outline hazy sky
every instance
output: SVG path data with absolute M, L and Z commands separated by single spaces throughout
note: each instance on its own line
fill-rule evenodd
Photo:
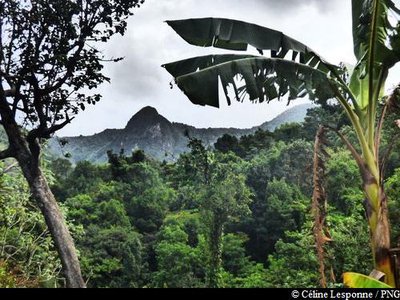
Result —
M 176 86 L 171 90 L 169 84 L 173 78 L 160 66 L 165 63 L 190 57 L 196 55 L 202 55 L 218 52 L 212 48 L 202 48 L 189 45 L 184 41 L 163 21 L 168 20 L 201 17 L 221 17 L 239 19 L 282 31 L 286 34 L 306 44 L 333 63 L 345 62 L 353 63 L 351 23 L 351 1 L 346 0 L 176 0 L 146 0 L 145 4 L 135 11 L 135 15 L 130 19 L 127 34 L 123 37 L 116 37 L 110 43 L 101 45 L 103 52 L 111 57 L 126 57 L 122 62 L 108 64 L 104 70 L 111 79 L 111 84 L 104 84 L 99 91 L 104 97 L 99 104 L 80 113 L 74 121 L 58 134 L 63 135 L 86 135 L 100 132 L 107 128 L 123 128 L 134 113 L 148 105 L 153 106 L 170 121 L 180 122 L 201 127 L 239 127 L 243 128 L 261 124 L 287 109 L 286 103 L 278 102 L 267 104 L 234 103 L 231 107 L 224 106 L 220 109 L 193 105 Z

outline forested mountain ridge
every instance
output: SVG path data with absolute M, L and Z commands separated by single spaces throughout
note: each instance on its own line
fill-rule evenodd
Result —
M 107 151 L 111 150 L 118 153 L 122 147 L 128 152 L 135 149 L 142 149 L 148 155 L 158 159 L 174 160 L 182 153 L 188 150 L 186 132 L 190 136 L 202 140 L 206 146 L 210 146 L 214 144 L 218 138 L 226 134 L 238 137 L 245 135 L 252 134 L 259 129 L 272 131 L 281 125 L 287 123 L 303 121 L 309 108 L 314 106 L 310 104 L 302 104 L 294 107 L 277 116 L 272 120 L 255 127 L 247 129 L 227 128 L 213 128 L 201 129 L 185 124 L 171 122 L 157 112 L 155 108 L 149 106 L 142 109 L 131 118 L 124 129 L 108 129 L 92 136 L 66 137 L 67 144 L 62 148 L 57 137 L 49 141 L 49 152 L 56 157 L 60 157 L 67 153 L 70 153 L 70 160 L 75 163 L 80 161 L 87 160 L 94 163 L 103 163 L 107 161 Z
M 171 162 L 153 160 L 140 150 L 134 153 L 108 152 L 108 163 L 98 165 L 84 160 L 73 165 L 67 159 L 43 160 L 44 171 L 50 179 L 51 189 L 63 209 L 79 250 L 83 274 L 89 287 L 127 287 L 188 288 L 193 287 L 262 288 L 302 288 L 319 286 L 318 260 L 313 233 L 313 219 L 310 213 L 312 189 L 312 163 L 315 133 L 320 124 L 337 125 L 353 139 L 354 134 L 337 107 L 318 107 L 309 110 L 303 123 L 282 125 L 273 132 L 260 131 L 238 138 L 225 134 L 219 138 L 212 149 L 207 149 L 198 138 L 187 139 L 189 150 Z M 0 242 L 5 260 L 0 260 L 0 287 L 65 287 L 59 272 L 61 267 L 37 207 L 32 205 L 29 190 L 16 167 L 7 172 L 8 165 L 0 164 L 0 210 L 0 234 L 5 238 Z M 373 268 L 368 245 L 368 228 L 364 221 L 363 196 L 357 165 L 336 135 L 327 135 L 326 150 L 330 157 L 325 163 L 329 230 L 334 242 L 328 244 L 325 260 L 329 281 L 329 287 L 339 287 L 341 273 L 351 271 L 367 274 Z M 393 242 L 400 238 L 399 215 L 400 149 L 398 140 L 388 158 L 385 181 L 390 201 Z M 387 119 L 383 140 L 388 146 L 397 127 L 392 119 Z M 143 131 L 133 121 L 128 124 Z

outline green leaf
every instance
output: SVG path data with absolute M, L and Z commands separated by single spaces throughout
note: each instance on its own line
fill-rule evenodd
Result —
M 309 95 L 310 99 L 326 100 L 334 97 L 336 93 L 331 89 L 331 85 L 336 83 L 328 77 L 330 75 L 319 70 L 306 65 L 287 60 L 276 58 L 255 57 L 231 56 L 229 60 L 225 62 L 227 56 L 220 56 L 216 55 L 212 57 L 214 63 L 210 63 L 210 57 L 200 57 L 178 62 L 172 63 L 165 66 L 176 79 L 177 85 L 187 96 L 194 104 L 215 106 L 213 107 L 219 107 L 219 81 L 220 79 L 229 105 L 230 99 L 228 93 L 228 87 L 232 86 L 235 92 L 235 96 L 237 100 L 242 101 L 246 93 L 251 101 L 258 102 L 270 101 L 288 95 L 290 100 Z M 185 70 L 197 70 L 183 75 L 182 65 L 185 65 Z M 207 65 L 212 65 L 209 67 L 203 68 Z
M 368 0 L 364 1 L 356 0 L 352 0 L 353 22 L 353 30 L 354 52 L 358 62 L 351 77 L 350 84 L 350 88 L 357 97 L 357 102 L 362 110 L 369 104 L 372 110 L 375 105 L 374 95 L 382 96 L 384 91 L 384 83 L 387 77 L 388 71 L 395 64 L 400 61 L 400 47 L 399 24 L 393 26 L 390 22 L 390 16 L 397 21 L 400 16 L 399 11 L 394 4 L 392 0 Z
M 392 288 L 392 287 L 371 277 L 362 274 L 347 272 L 349 273 L 344 273 L 343 278 L 344 276 L 344 285 L 349 288 L 383 288 L 387 289 L 388 288 Z
M 292 50 L 291 60 L 298 59 L 300 63 L 306 63 L 314 67 L 319 65 L 319 69 L 325 67 L 324 72 L 328 70 L 326 67 L 333 68 L 339 71 L 338 67 L 330 64 L 322 59 L 320 55 L 304 44 L 286 35 L 279 31 L 246 22 L 236 20 L 221 18 L 202 18 L 198 19 L 190 19 L 170 21 L 166 21 L 182 38 L 190 44 L 203 47 L 214 47 L 231 50 L 246 51 L 249 44 L 255 48 L 262 54 L 264 50 L 271 50 L 271 57 L 284 58 Z
M 392 0 L 368 0 L 364 1 L 356 0 L 352 0 L 353 24 L 353 30 L 354 52 L 358 61 L 366 60 L 368 52 L 372 51 L 376 61 L 376 65 L 382 64 L 389 68 L 400 60 L 400 45 L 399 24 L 400 10 L 396 6 Z M 398 23 L 393 25 L 394 20 Z
M 257 57 L 252 55 L 236 55 L 228 54 L 226 55 L 210 55 L 191 58 L 175 62 L 162 65 L 174 78 L 200 70 L 213 66 L 226 62 L 238 59 Z
M 211 46 L 225 49 L 238 50 L 247 50 L 248 44 L 260 50 L 272 50 L 277 52 L 281 50 L 284 52 L 288 50 L 292 50 L 303 53 L 311 51 L 306 46 L 295 40 L 286 36 L 281 32 L 275 30 L 244 22 L 235 20 L 219 18 L 204 18 L 200 19 L 192 19 L 172 21 L 166 21 L 178 34 L 190 44 L 200 46 L 207 47 Z

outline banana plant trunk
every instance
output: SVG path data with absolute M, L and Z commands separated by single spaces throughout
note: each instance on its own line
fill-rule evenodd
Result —
M 371 242 L 375 269 L 385 274 L 384 282 L 393 287 L 396 287 L 394 272 L 394 268 L 390 256 L 390 248 L 391 244 L 390 239 L 390 228 L 388 216 L 388 212 L 387 197 L 385 193 L 383 185 L 380 181 L 373 177 L 370 173 L 366 172 L 368 174 L 363 174 L 364 190 L 366 198 L 365 203 L 365 208 L 370 230 Z

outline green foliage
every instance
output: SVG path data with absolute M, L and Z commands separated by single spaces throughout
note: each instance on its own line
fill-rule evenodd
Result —
M 386 284 L 371 277 L 365 276 L 365 275 L 352 272 L 349 272 L 344 274 L 344 283 L 346 287 L 351 288 L 371 288 L 388 289 L 392 288 L 392 287 Z
M 267 280 L 269 287 L 280 288 L 286 288 L 295 287 L 299 288 L 306 287 L 318 286 L 319 275 L 318 272 L 318 265 L 316 255 L 314 248 L 314 239 L 312 235 L 311 226 L 310 222 L 306 222 L 302 230 L 294 232 L 287 232 L 286 235 L 285 241 L 281 240 L 277 242 L 275 246 L 276 250 L 274 254 L 271 254 L 268 259 Z
M 347 151 L 332 151 L 326 165 L 327 169 L 327 180 L 326 184 L 327 188 L 328 202 L 344 214 L 349 214 L 357 207 L 359 207 L 363 199 L 363 195 L 360 189 L 361 185 L 361 181 L 358 167 L 355 161 L 351 159 L 351 154 Z
M 302 125 L 298 123 L 287 123 L 282 125 L 275 130 L 274 135 L 275 139 L 286 142 L 288 142 L 292 140 L 301 136 L 302 134 Z
M 206 260 L 208 265 L 206 274 L 207 286 L 212 287 L 221 286 L 222 282 L 221 280 L 222 240 L 225 226 L 229 223 L 236 222 L 242 217 L 250 212 L 248 207 L 251 201 L 251 193 L 246 184 L 246 178 L 243 172 L 246 168 L 246 164 L 231 152 L 226 154 L 218 152 L 212 152 L 206 149 L 200 140 L 194 139 L 189 139 L 189 145 L 191 152 L 181 156 L 177 163 L 176 173 L 172 178 L 180 183 L 177 187 L 181 196 L 177 199 L 185 197 L 183 207 L 200 210 L 202 221 L 205 225 L 204 230 L 204 234 L 207 246 L 206 249 L 208 258 Z
M 350 270 L 354 270 L 361 273 L 366 273 L 373 268 L 370 256 L 370 250 L 363 246 L 368 244 L 369 236 L 367 225 L 362 221 L 363 217 L 363 209 L 359 201 L 358 203 L 346 217 L 343 213 L 337 213 L 338 209 L 333 206 L 329 209 L 327 224 L 333 241 L 326 246 L 325 262 L 326 274 L 331 286 L 336 285 L 336 280 L 340 280 L 342 274 Z M 275 245 L 275 251 L 268 257 L 267 280 L 269 287 L 292 288 L 296 288 L 315 286 L 319 286 L 318 262 L 314 248 L 314 239 L 312 233 L 312 224 L 309 220 L 310 216 L 306 214 L 306 218 L 302 223 L 301 228 L 294 231 L 286 231 L 282 238 Z
M 300 188 L 300 191 L 306 195 L 311 195 L 312 185 L 311 179 L 312 177 L 312 162 L 313 144 L 304 140 L 294 140 L 283 147 L 277 161 L 272 161 L 272 165 L 274 172 L 272 177 L 279 178 L 284 178 L 288 183 L 296 185 Z
M 253 157 L 259 153 L 260 149 L 268 149 L 272 146 L 273 142 L 274 135 L 272 133 L 259 129 L 252 135 L 245 135 L 240 138 L 240 143 L 239 148 L 240 150 L 238 154 L 240 157 L 249 159 Z
M 17 281 L 17 279 L 13 275 L 8 269 L 6 264 L 2 263 L 0 263 L 0 288 L 14 288 L 18 286 Z
M 359 203 L 358 208 L 349 216 L 343 216 L 340 214 L 335 214 L 329 213 L 327 222 L 333 241 L 328 247 L 327 255 L 327 265 L 332 268 L 332 270 L 338 280 L 340 280 L 342 274 L 349 271 L 353 271 L 366 274 L 369 274 L 373 268 L 373 262 L 370 256 L 370 250 L 368 247 L 364 247 L 361 245 L 368 245 L 369 237 L 368 225 L 361 221 L 365 219 L 363 209 Z
M 400 199 L 400 169 L 396 169 L 393 175 L 387 179 L 386 183 L 387 189 L 388 202 L 388 206 L 390 214 L 389 213 L 391 224 L 391 238 L 395 245 L 400 246 L 400 226 L 399 222 L 400 214 L 400 207 L 399 203 Z
M 108 177 L 105 170 L 102 167 L 96 166 L 86 161 L 78 163 L 71 173 L 64 179 L 62 178 L 63 174 L 62 170 L 61 170 L 55 174 L 57 180 L 55 192 L 60 191 L 62 192 L 55 194 L 60 201 L 64 201 L 68 198 L 75 195 L 80 194 L 88 194 L 96 192 L 98 185 L 103 182 Z
M 223 252 L 222 257 L 223 265 L 222 281 L 224 287 L 237 288 L 258 288 L 267 287 L 266 271 L 262 264 L 254 263 L 246 254 L 246 250 L 244 246 L 248 239 L 245 235 L 229 233 L 223 237 Z
M 292 231 L 300 229 L 305 219 L 305 212 L 307 209 L 307 203 L 305 198 L 297 188 L 288 184 L 283 180 L 274 180 L 268 184 L 266 191 L 265 209 L 262 216 L 263 224 L 261 235 L 264 244 L 266 248 L 266 253 L 271 253 L 273 250 L 277 241 L 282 238 L 286 231 Z
M 243 153 L 243 152 L 239 145 L 239 140 L 237 137 L 229 135 L 230 134 L 225 134 L 221 137 L 220 137 L 214 145 L 215 149 L 221 152 L 222 153 L 227 153 L 231 151 L 232 152 L 239 156 Z
M 91 287 L 107 287 L 111 288 L 122 287 L 130 288 L 139 287 L 142 269 L 142 247 L 139 235 L 130 228 L 126 226 L 114 226 L 103 228 L 96 226 L 89 226 L 86 231 L 86 236 L 84 241 L 82 241 L 82 269 L 87 274 L 89 281 L 88 285 Z
M 114 192 L 118 191 L 118 183 L 100 184 L 97 193 L 80 195 L 67 199 L 66 204 L 69 208 L 69 217 L 74 223 L 83 225 L 85 234 L 76 240 L 82 255 L 82 267 L 83 271 L 89 279 L 88 285 L 92 287 L 138 287 L 140 284 L 142 268 L 142 244 L 139 235 L 132 226 L 124 205 L 121 201 L 106 196 L 119 196 Z
M 394 137 L 399 128 L 393 122 L 399 117 L 392 113 L 385 123 L 381 156 L 386 158 L 386 177 L 376 169 L 379 158 L 375 141 L 379 141 L 379 130 L 375 132 L 377 111 L 382 114 L 383 109 L 377 107 L 388 71 L 399 59 L 398 26 L 388 26 L 388 16 L 399 14 L 391 0 L 369 1 L 353 0 L 353 16 L 355 53 L 359 62 L 350 75 L 344 67 L 329 64 L 308 47 L 277 31 L 234 20 L 211 18 L 167 22 L 190 44 L 244 50 L 250 45 L 262 52 L 267 49 L 272 57 L 258 57 L 250 55 L 210 55 L 164 65 L 193 103 L 219 106 L 218 83 L 222 82 L 227 101 L 231 102 L 228 86 L 233 88 L 236 100 L 244 100 L 245 93 L 255 102 L 269 101 L 286 95 L 290 100 L 308 95 L 323 105 L 310 110 L 303 124 L 284 124 L 273 132 L 260 130 L 240 138 L 224 134 L 215 144 L 215 150 L 206 147 L 201 140 L 189 138 L 189 151 L 173 162 L 165 163 L 151 160 L 140 150 L 129 154 L 108 152 L 108 164 L 99 166 L 84 161 L 72 166 L 67 160 L 43 161 L 44 172 L 62 206 L 80 252 L 83 271 L 90 287 L 165 287 L 174 288 L 227 287 L 232 288 L 273 287 L 317 287 L 319 283 L 318 266 L 309 212 L 312 187 L 313 142 L 316 129 L 322 124 L 338 129 L 362 156 L 353 155 L 365 164 L 356 165 L 348 151 L 343 149 L 341 138 L 330 136 L 327 148 L 330 158 L 326 164 L 328 202 L 326 224 L 332 240 L 325 244 L 325 264 L 330 286 L 335 286 L 342 273 L 351 270 L 366 274 L 374 267 L 367 248 L 369 231 L 364 221 L 362 201 L 370 195 L 361 193 L 360 165 L 368 169 L 365 173 L 387 183 L 393 241 L 400 243 L 399 216 L 400 177 L 398 141 Z M 28 9 L 26 2 L 7 0 L 0 3 L 0 13 L 4 18 L 2 33 L 9 49 L 6 87 L 19 89 L 17 95 L 7 89 L 8 105 L 13 109 L 18 102 L 22 118 L 31 128 L 27 142 L 48 137 L 69 122 L 71 116 L 100 100 L 98 95 L 86 96 L 79 92 L 86 87 L 93 88 L 108 80 L 103 74 L 100 52 L 84 41 L 106 42 L 115 34 L 124 34 L 127 25 L 126 18 L 141 1 L 57 1 L 54 6 L 41 1 Z M 0 287 L 51 287 L 64 285 L 59 275 L 61 267 L 40 212 L 30 197 L 30 193 L 19 172 L 8 165 L 0 165 Z M 324 102 L 336 96 L 350 120 L 337 104 Z M 40 95 L 39 101 L 31 101 L 33 94 Z M 0 145 L 3 146 L 4 134 L 0 130 Z M 98 15 L 87 24 L 85 17 Z M 39 34 L 43 34 L 42 42 L 37 44 Z M 78 9 L 85 3 L 86 10 Z M 72 94 L 76 101 L 69 101 Z
M 132 196 L 133 197 L 126 202 L 126 209 L 132 223 L 142 233 L 154 233 L 160 228 L 168 210 L 169 206 L 176 198 L 176 192 L 165 184 L 159 175 L 159 171 L 148 163 L 133 163 L 130 168 L 132 172 L 130 176 L 131 180 L 129 183 L 130 189 L 133 191 Z
M 250 161 L 247 173 L 247 184 L 252 190 L 254 194 L 253 201 L 250 206 L 251 210 L 251 217 L 243 219 L 239 228 L 248 235 L 249 241 L 247 244 L 247 248 L 253 258 L 259 262 L 265 262 L 266 257 L 273 251 L 275 242 L 282 237 L 285 230 L 294 230 L 301 226 L 307 207 L 306 201 L 307 197 L 307 193 L 310 193 L 311 185 L 306 179 L 307 174 L 311 173 L 310 166 L 311 149 L 312 145 L 302 140 L 296 140 L 287 144 L 280 142 L 275 143 L 268 151 L 262 151 Z
M 250 204 L 250 192 L 245 184 L 245 178 L 242 176 L 237 176 L 233 173 L 225 173 L 226 177 L 223 181 L 218 181 L 217 185 L 213 184 L 206 190 L 202 200 L 202 204 L 201 208 L 207 228 L 207 240 L 209 247 L 209 267 L 208 279 L 210 287 L 217 287 L 219 284 L 217 277 L 220 270 L 222 247 L 222 240 L 224 227 L 228 221 L 237 220 L 239 217 L 249 213 L 248 205 Z
M 153 188 L 145 191 L 140 195 L 133 198 L 132 199 L 129 206 L 128 213 L 133 223 L 140 232 L 145 233 L 155 233 L 160 227 L 166 215 L 168 209 L 168 205 L 175 196 L 175 192 L 172 190 L 164 186 L 156 186 Z
M 5 287 L 34 287 L 51 285 L 56 286 L 62 285 L 59 274 L 61 267 L 50 236 L 40 211 L 30 198 L 29 190 L 19 170 L 13 170 L 9 173 L 0 175 L 0 286 Z M 0 164 L 0 170 L 4 170 L 5 164 Z
M 132 169 L 135 165 L 135 164 L 143 162 L 147 159 L 143 151 L 139 150 L 132 153 L 130 157 L 125 156 L 123 149 L 119 154 L 119 155 L 115 154 L 111 151 L 107 152 L 111 172 L 113 180 L 125 181 L 129 181 L 135 173 Z
M 64 161 L 56 161 L 49 164 L 54 170 L 54 186 L 62 197 L 67 214 L 80 253 L 83 271 L 90 287 L 117 287 L 200 288 L 214 286 L 225 288 L 317 287 L 319 283 L 318 265 L 309 213 L 311 184 L 308 180 L 312 155 L 312 142 L 305 138 L 310 120 L 299 126 L 290 125 L 282 127 L 275 132 L 260 131 L 237 140 L 227 136 L 219 141 L 220 149 L 207 149 L 200 140 L 192 139 L 190 143 L 192 151 L 181 155 L 176 162 L 165 163 L 149 160 L 141 151 L 126 157 L 124 153 L 109 154 L 110 162 L 106 165 L 96 165 L 86 162 L 72 166 Z M 347 151 L 330 135 L 331 147 L 326 147 L 331 157 L 326 163 L 328 203 L 327 226 L 333 241 L 326 245 L 325 262 L 329 286 L 337 286 L 342 274 L 350 270 L 366 274 L 373 268 L 368 247 L 368 229 L 364 222 L 363 195 L 360 191 L 359 171 Z M 54 277 L 47 276 L 46 282 L 38 280 L 37 268 L 31 265 L 25 268 L 26 261 L 19 259 L 17 263 L 12 260 L 0 265 L 0 282 L 5 286 L 56 286 L 59 264 Z M 26 199 L 28 205 L 24 212 L 28 216 L 33 216 L 27 224 L 32 224 L 36 217 L 24 185 L 20 185 L 14 173 L 2 175 L 5 182 L 2 197 L 9 202 L 0 202 L 0 220 L 5 217 L 13 221 L 15 198 Z M 400 193 L 398 186 L 400 172 L 388 173 L 387 184 L 394 239 L 399 237 L 397 200 Z M 55 257 L 44 255 L 49 251 L 55 255 L 50 245 L 40 240 L 38 262 L 42 271 L 44 265 L 49 268 Z M 308 111 L 313 116 L 323 117 L 327 114 L 323 108 Z M 24 244 L 10 235 L 7 241 L 19 246 Z M 232 151 L 236 146 L 242 151 Z M 399 154 L 395 147 L 393 155 Z
M 154 285 L 157 287 L 162 287 L 177 288 L 181 287 L 192 288 L 204 287 L 204 284 L 200 277 L 204 277 L 205 268 L 200 247 L 193 247 L 189 245 L 189 235 L 178 225 L 167 225 L 161 229 L 158 235 L 157 242 L 155 249 L 157 260 L 158 271 L 154 273 Z

